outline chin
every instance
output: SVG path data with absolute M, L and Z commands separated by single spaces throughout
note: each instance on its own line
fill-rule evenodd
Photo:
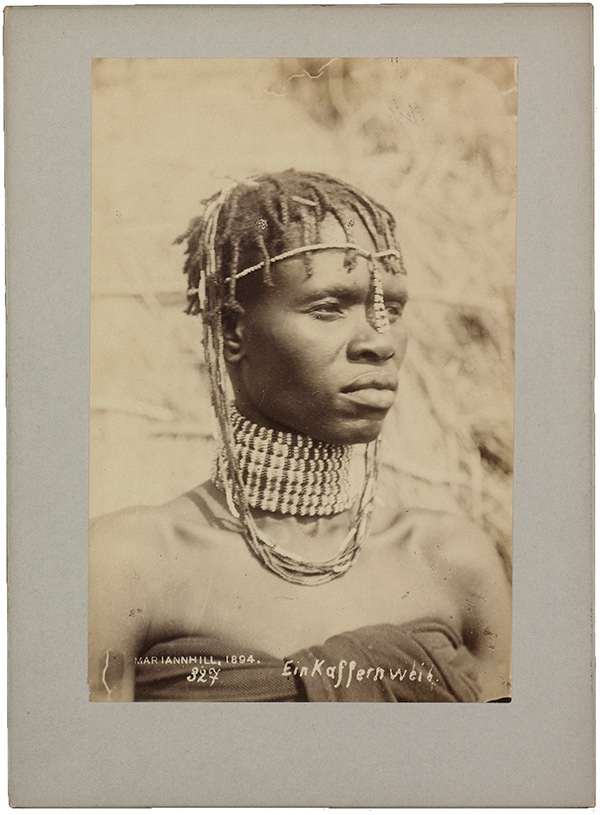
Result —
M 381 433 L 383 426 L 383 418 L 376 419 L 366 419 L 341 422 L 335 427 L 331 428 L 331 432 L 324 431 L 318 434 L 314 434 L 313 437 L 329 443 L 351 445 L 366 444 L 376 439 Z
M 377 439 L 381 433 L 382 429 L 382 423 L 380 422 L 375 429 L 366 429 L 361 432 L 356 434 L 353 439 L 345 443 L 352 444 L 366 444 Z

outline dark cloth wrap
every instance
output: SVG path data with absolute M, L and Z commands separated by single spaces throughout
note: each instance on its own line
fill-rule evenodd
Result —
M 212 637 L 185 637 L 155 645 L 137 662 L 135 701 L 238 702 L 476 702 L 479 695 L 476 667 L 472 656 L 455 632 L 447 625 L 436 620 L 422 620 L 405 625 L 380 624 L 333 636 L 322 645 L 301 650 L 283 660 L 230 641 Z

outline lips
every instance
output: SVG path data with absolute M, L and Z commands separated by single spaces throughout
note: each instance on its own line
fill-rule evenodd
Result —
M 366 390 L 389 391 L 395 392 L 398 385 L 398 381 L 396 376 L 389 372 L 374 372 L 370 371 L 356 377 L 350 384 L 342 388 L 342 393 L 352 393 Z
M 393 403 L 398 383 L 397 377 L 392 373 L 381 371 L 377 372 L 369 371 L 358 376 L 348 385 L 341 390 L 351 402 L 362 407 L 378 411 L 387 411 Z

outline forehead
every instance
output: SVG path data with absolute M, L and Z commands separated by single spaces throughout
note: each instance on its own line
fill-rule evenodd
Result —
M 273 295 L 278 291 L 281 295 L 288 296 L 301 295 L 315 291 L 325 290 L 329 287 L 333 289 L 368 290 L 371 284 L 371 278 L 367 259 L 359 255 L 356 259 L 356 265 L 351 272 L 344 265 L 346 255 L 344 249 L 329 249 L 311 254 L 311 269 L 309 273 L 303 255 L 277 262 L 272 268 L 272 277 L 276 287 L 271 287 Z M 377 248 L 369 232 L 356 213 L 350 211 L 344 213 L 350 238 L 350 242 L 340 224 L 334 217 L 328 215 L 321 225 L 319 244 L 329 244 L 342 247 L 349 242 L 367 251 L 376 252 Z M 406 292 L 406 283 L 404 275 L 395 275 L 386 271 L 382 263 L 376 259 L 376 267 L 385 290 L 391 295 L 400 295 Z

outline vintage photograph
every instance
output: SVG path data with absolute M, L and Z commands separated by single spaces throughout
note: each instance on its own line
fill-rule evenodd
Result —
M 89 635 L 89 699 L 108 702 L 510 702 L 511 695 L 513 441 L 518 79 L 516 58 L 325 58 L 94 59 L 92 73 Z

